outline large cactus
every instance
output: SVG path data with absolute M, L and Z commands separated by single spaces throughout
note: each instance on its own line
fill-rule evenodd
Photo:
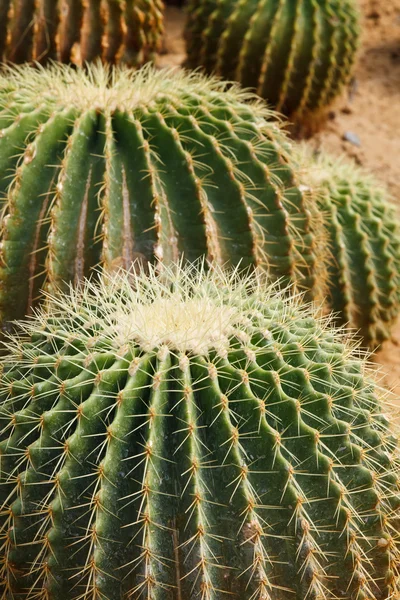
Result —
M 152 58 L 160 45 L 163 28 L 163 0 L 0 0 L 0 60 L 16 63 L 34 61 L 45 63 L 51 59 L 63 62 L 78 62 L 83 63 L 101 58 L 109 62 L 123 61 L 133 67 Z
M 210 262 L 240 264 L 243 269 L 262 263 L 271 276 L 294 282 L 315 297 L 324 284 L 320 274 L 318 215 L 296 184 L 296 176 L 290 165 L 290 151 L 286 137 L 274 123 L 268 122 L 269 113 L 259 101 L 236 89 L 225 91 L 225 85 L 199 76 L 170 71 L 158 72 L 148 68 L 135 73 L 96 66 L 87 72 L 56 65 L 46 70 L 23 66 L 6 73 L 0 80 L 0 193 L 3 206 L 0 258 L 0 313 L 4 319 L 21 317 L 30 310 L 44 284 L 57 287 L 65 281 L 77 282 L 101 262 L 109 270 L 117 266 L 129 267 L 134 259 L 140 257 L 145 261 L 171 261 L 183 254 L 189 261 L 205 255 Z
M 225 600 L 361 599 L 388 600 L 399 596 L 399 453 L 380 390 L 366 370 L 366 366 L 334 330 L 311 316 L 309 310 L 267 288 L 259 276 L 243 281 L 217 272 L 196 275 L 186 270 L 167 271 L 162 282 L 153 268 L 149 274 L 123 275 L 49 300 L 48 307 L 22 326 L 22 333 L 9 341 L 0 385 L 1 407 L 1 591 L 3 599 L 45 598 L 49 600 Z
M 351 323 L 372 348 L 389 337 L 391 328 L 400 311 L 400 222 L 386 190 L 361 169 L 342 159 L 334 159 L 322 153 L 313 159 L 306 150 L 302 157 L 305 164 L 304 181 L 313 187 L 312 194 L 317 200 L 324 217 L 328 242 L 334 259 L 327 262 L 329 272 L 328 281 L 330 305 L 342 323 Z
M 238 81 L 244 86 L 256 89 L 257 93 L 294 120 L 302 118 L 306 112 L 318 110 L 328 105 L 349 80 L 355 57 L 359 34 L 359 17 L 354 0 L 190 0 L 186 30 L 188 67 L 203 67 L 206 72 L 220 75 L 225 79 Z

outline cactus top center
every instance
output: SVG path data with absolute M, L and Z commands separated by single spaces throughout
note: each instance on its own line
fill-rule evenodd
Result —
M 8 110 L 13 107 L 43 106 L 56 111 L 73 108 L 79 111 L 94 110 L 110 114 L 117 110 L 128 113 L 140 106 L 158 106 L 166 100 L 185 103 L 190 98 L 205 99 L 212 104 L 220 102 L 220 93 L 224 92 L 225 101 L 234 105 L 250 101 L 254 115 L 262 119 L 269 116 L 269 112 L 256 96 L 234 85 L 229 88 L 227 84 L 216 78 L 211 78 L 195 72 L 186 72 L 181 69 L 168 68 L 157 70 L 149 65 L 135 71 L 122 67 L 112 67 L 100 64 L 89 65 L 84 69 L 74 69 L 65 65 L 54 64 L 47 67 L 23 65 L 11 68 L 6 67 L 0 77 L 1 104 L 0 109 Z
M 166 346 L 179 352 L 190 352 L 200 355 L 206 354 L 212 347 L 224 351 L 229 347 L 229 336 L 235 333 L 235 325 L 238 326 L 239 315 L 235 308 L 224 305 L 219 305 L 215 299 L 201 298 L 182 298 L 178 292 L 167 298 L 158 298 L 149 304 L 136 304 L 131 310 L 125 311 L 121 314 L 115 314 L 116 327 L 121 345 L 134 341 L 146 351 Z
M 30 335 L 49 330 L 49 320 L 58 323 L 56 330 L 52 333 L 59 341 L 75 339 L 79 345 L 89 349 L 109 350 L 124 355 L 129 351 L 155 353 L 168 349 L 177 354 L 205 356 L 214 351 L 221 357 L 226 357 L 233 347 L 250 345 L 254 331 L 259 331 L 261 322 L 265 324 L 265 315 L 258 309 L 272 293 L 279 299 L 280 293 L 265 280 L 264 274 L 238 275 L 238 271 L 226 273 L 218 267 L 208 271 L 201 266 L 164 266 L 160 274 L 155 266 L 142 267 L 136 264 L 136 270 L 131 272 L 103 273 L 99 282 L 88 281 L 79 289 L 70 288 L 69 293 L 49 297 L 48 308 L 37 310 L 36 318 L 21 325 Z

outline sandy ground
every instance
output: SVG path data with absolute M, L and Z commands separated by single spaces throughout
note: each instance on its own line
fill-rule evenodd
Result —
M 328 120 L 322 131 L 316 134 L 309 142 L 312 146 L 325 149 L 335 155 L 344 153 L 382 181 L 386 183 L 400 214 L 400 0 L 360 0 L 363 17 L 363 40 L 353 81 L 348 91 L 331 109 Z M 184 14 L 180 9 L 168 6 L 164 54 L 159 61 L 162 66 L 180 65 L 184 59 L 184 43 L 182 37 Z M 393 338 L 372 358 L 382 369 L 384 383 L 394 389 L 400 407 L 400 321 L 393 333 Z

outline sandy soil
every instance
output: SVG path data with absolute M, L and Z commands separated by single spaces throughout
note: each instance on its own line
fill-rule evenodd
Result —
M 314 147 L 322 148 L 336 155 L 344 153 L 375 176 L 386 183 L 400 212 L 400 0 L 360 0 L 363 17 L 363 41 L 353 82 L 344 96 L 332 107 L 325 127 L 308 142 Z M 185 51 L 182 36 L 184 17 L 182 10 L 174 7 L 168 7 L 167 12 L 166 35 L 164 52 L 159 61 L 162 66 L 180 65 L 184 59 Z M 373 358 L 382 370 L 384 383 L 394 389 L 400 406 L 400 321 L 393 333 L 393 337 Z

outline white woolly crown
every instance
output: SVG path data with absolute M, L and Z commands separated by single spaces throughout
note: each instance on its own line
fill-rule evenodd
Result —
M 279 282 L 272 284 L 261 270 L 245 275 L 237 268 L 229 272 L 217 266 L 207 270 L 203 262 L 194 265 L 182 264 L 162 267 L 162 273 L 154 266 L 143 267 L 138 262 L 130 272 L 122 270 L 112 273 L 100 272 L 98 280 L 85 281 L 79 288 L 70 287 L 68 292 L 54 295 L 46 292 L 46 306 L 37 309 L 31 319 L 18 323 L 22 334 L 35 335 L 46 331 L 59 341 L 77 339 L 88 348 L 94 347 L 100 339 L 102 346 L 123 354 L 133 345 L 146 352 L 157 351 L 165 347 L 179 354 L 206 355 L 214 349 L 223 357 L 237 341 L 245 349 L 247 344 L 254 350 L 254 335 L 269 339 L 274 328 L 281 330 L 298 322 L 300 328 L 304 328 L 304 319 L 312 318 L 322 336 L 330 325 L 330 317 L 317 316 L 316 307 L 305 304 L 301 294 L 293 294 L 279 288 Z M 352 354 L 356 344 L 344 329 L 331 330 L 344 345 L 344 353 Z M 13 354 L 17 349 L 18 339 L 14 335 L 7 345 Z M 308 344 L 307 333 L 303 343 Z
M 12 101 L 19 104 L 60 108 L 69 108 L 74 106 L 80 110 L 96 109 L 111 112 L 117 109 L 128 112 L 140 105 L 148 105 L 165 95 L 182 101 L 192 94 L 204 97 L 210 102 L 218 100 L 223 91 L 227 103 L 250 103 L 253 114 L 261 119 L 270 118 L 271 112 L 256 95 L 234 83 L 231 84 L 214 77 L 206 76 L 198 72 L 190 72 L 176 68 L 157 69 L 148 65 L 136 71 L 121 66 L 115 67 L 99 64 L 89 65 L 84 69 L 77 69 L 55 63 L 45 68 L 39 65 L 34 67 L 27 65 L 5 67 L 0 77 L 0 94 L 4 108 L 8 108 L 7 101 L 7 94 L 12 95 Z M 275 124 L 270 123 L 269 127 L 277 127 L 277 115 L 275 115 Z

